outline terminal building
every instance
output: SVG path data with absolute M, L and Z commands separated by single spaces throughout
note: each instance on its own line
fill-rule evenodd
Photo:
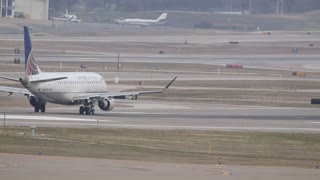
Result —
M 32 19 L 39 19 L 48 20 L 49 6 L 49 0 L 0 0 L 0 11 L 1 17 L 22 17 Z
M 15 1 L 13 0 L 0 0 L 0 11 L 1 17 L 14 17 L 14 15 Z

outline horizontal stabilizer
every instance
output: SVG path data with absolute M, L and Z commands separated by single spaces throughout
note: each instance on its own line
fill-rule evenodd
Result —
M 32 80 L 29 82 L 35 83 L 39 83 L 48 82 L 61 80 L 69 78 L 67 77 L 60 77 L 58 78 L 54 78 L 46 79 Z
M 1 79 L 4 79 L 17 82 L 20 82 L 19 79 L 8 77 L 0 76 Z

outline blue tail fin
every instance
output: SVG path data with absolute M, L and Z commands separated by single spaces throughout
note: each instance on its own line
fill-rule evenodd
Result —
M 31 38 L 29 32 L 29 30 L 27 26 L 24 26 L 24 37 L 25 55 L 25 71 L 26 75 L 35 75 L 40 73 L 40 70 L 38 66 L 35 61 L 34 57 L 33 56 L 33 52 Z

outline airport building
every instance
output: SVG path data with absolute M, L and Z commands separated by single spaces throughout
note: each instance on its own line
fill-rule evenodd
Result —
M 15 1 L 13 0 L 0 0 L 0 11 L 1 17 L 14 17 L 14 15 Z
M 1 7 L 0 10 L 1 17 L 23 17 L 31 19 L 41 19 L 46 20 L 48 19 L 49 5 L 49 0 L 0 0 Z

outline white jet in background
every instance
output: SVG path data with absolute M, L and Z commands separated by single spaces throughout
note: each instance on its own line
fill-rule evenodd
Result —
M 29 102 L 34 108 L 34 112 L 46 112 L 46 102 L 64 105 L 81 105 L 79 109 L 80 114 L 95 114 L 94 104 L 98 103 L 99 108 L 104 111 L 109 111 L 113 109 L 116 103 L 114 99 L 118 97 L 130 96 L 136 98 L 140 94 L 162 93 L 171 86 L 171 85 L 177 78 L 176 76 L 164 89 L 156 91 L 144 91 L 122 92 L 108 92 L 107 84 L 102 76 L 96 73 L 90 72 L 43 72 L 42 73 L 33 56 L 33 49 L 28 27 L 24 27 L 25 58 L 25 76 L 18 79 L 7 77 L 0 77 L 1 78 L 21 83 L 26 88 L 16 88 L 4 86 L 0 86 L 0 91 L 8 92 L 9 94 L 18 93 L 23 94 L 28 97 Z
M 164 24 L 166 20 L 167 16 L 167 13 L 162 13 L 158 18 L 154 20 L 150 19 L 115 19 L 114 22 L 120 24 L 134 25 L 147 26 L 157 25 Z
M 51 19 L 56 20 L 63 21 L 68 22 L 66 21 L 73 22 L 79 23 L 83 21 L 79 19 L 78 18 L 76 15 L 73 15 L 68 13 L 68 9 L 66 9 L 66 13 L 61 15 L 63 16 L 63 18 L 51 17 Z

